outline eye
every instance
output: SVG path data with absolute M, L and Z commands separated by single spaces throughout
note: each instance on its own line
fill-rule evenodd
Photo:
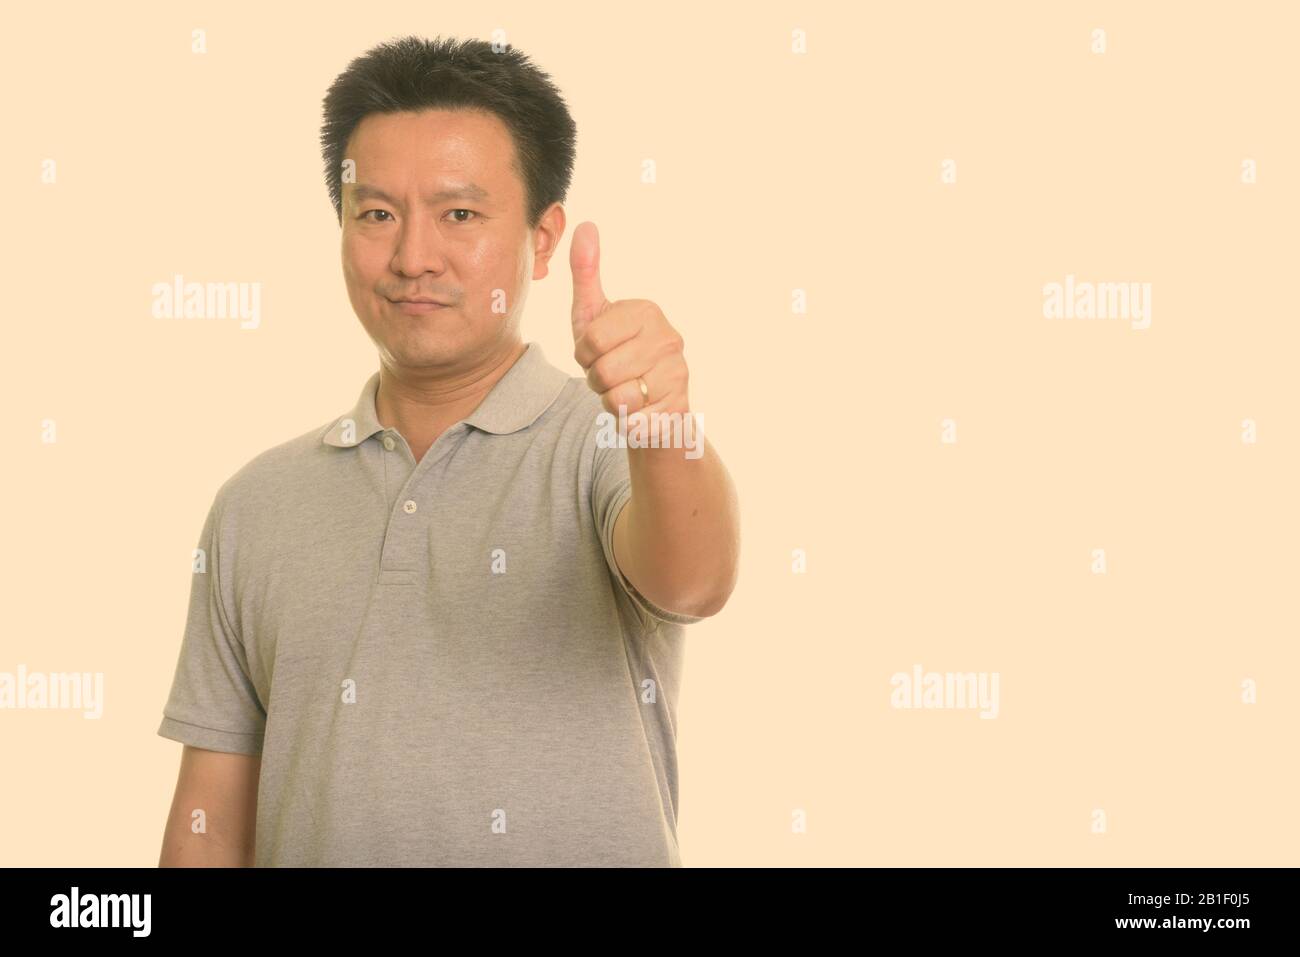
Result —
M 371 213 L 382 213 L 386 215 L 391 215 L 386 210 L 378 209 L 373 209 L 371 210 L 367 210 L 359 217 L 363 219 Z
M 451 213 L 469 213 L 476 216 L 479 215 L 475 212 L 467 209 L 454 209 L 448 212 Z M 470 221 L 467 219 L 458 219 L 456 223 L 466 223 Z

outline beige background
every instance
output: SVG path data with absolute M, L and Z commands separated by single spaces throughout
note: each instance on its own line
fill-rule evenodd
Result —
M 243 4 L 27 5 L 3 34 L 6 312 L 2 402 L 11 439 L 4 472 L 0 670 L 103 671 L 106 714 L 97 722 L 68 711 L 0 710 L 0 852 L 6 865 L 154 865 L 181 747 L 155 736 L 179 648 L 194 544 L 217 485 L 255 454 L 345 412 L 378 360 L 346 298 L 317 140 L 323 92 L 354 55 L 402 33 L 490 37 L 496 28 L 555 77 L 579 124 L 579 154 L 559 268 L 532 289 L 523 334 L 573 373 L 567 248 L 574 224 L 599 223 L 606 293 L 655 300 L 686 339 L 693 405 L 740 487 L 745 557 L 738 589 L 720 616 L 690 628 L 680 723 L 682 857 L 690 865 L 1297 865 L 1297 707 L 1298 251 L 1297 6 L 1287 3 L 799 4 L 481 5 L 435 14 L 431 4 Z M 179 272 L 189 280 L 262 282 L 262 325 L 152 319 L 150 286 Z M 1152 323 L 1044 319 L 1042 286 L 1073 273 L 1079 280 L 1151 282 Z M 912 669 L 998 672 L 1001 714 L 891 708 L 889 677 Z M 206 29 L 208 53 L 190 53 L 192 29 Z M 1240 182 L 1244 158 L 1257 160 L 1258 184 Z M 808 313 L 791 312 L 793 289 L 807 290 Z M 942 160 L 956 160 L 957 183 L 940 183 Z M 639 181 L 644 158 L 657 163 L 657 184 Z M 1108 573 L 1092 573 L 1093 548 L 1105 548 Z M 1107 52 L 1090 52 L 1093 28 L 1106 30 Z M 791 53 L 793 30 L 807 31 L 807 54 Z M 42 420 L 56 420 L 57 443 L 41 442 Z M 57 183 L 39 181 L 45 159 L 57 161 Z M 943 419 L 956 423 L 957 443 L 940 442 Z M 1242 420 L 1257 423 L 1258 442 L 1242 443 Z M 1258 683 L 1258 703 L 1241 702 L 1246 679 Z M 1107 832 L 1092 833 L 1093 809 L 1106 811 Z M 792 550 L 802 548 L 808 571 L 792 574 Z

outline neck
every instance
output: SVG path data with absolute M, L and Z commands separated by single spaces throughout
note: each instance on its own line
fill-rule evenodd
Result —
M 506 341 L 503 348 L 476 365 L 450 373 L 413 373 L 381 364 L 380 379 L 375 399 L 376 415 L 382 426 L 396 430 L 406 439 L 418 461 L 443 431 L 473 412 L 495 385 L 523 354 L 527 347 L 519 338 Z

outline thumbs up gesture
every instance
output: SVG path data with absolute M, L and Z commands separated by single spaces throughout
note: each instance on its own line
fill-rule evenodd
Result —
M 684 341 L 655 303 L 641 299 L 607 301 L 599 276 L 599 236 L 594 222 L 582 222 L 576 228 L 571 242 L 570 261 L 573 277 L 572 325 L 575 344 L 574 358 L 585 371 L 589 386 L 601 397 L 604 408 L 617 416 L 620 404 L 626 407 L 629 418 L 635 413 L 689 413 L 687 366 L 683 355 Z

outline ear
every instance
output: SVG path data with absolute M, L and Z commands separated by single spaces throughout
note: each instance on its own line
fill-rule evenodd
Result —
M 562 205 L 557 202 L 545 211 L 537 227 L 532 232 L 534 247 L 534 263 L 532 280 L 543 279 L 548 273 L 549 260 L 558 247 L 566 225 L 566 219 Z

